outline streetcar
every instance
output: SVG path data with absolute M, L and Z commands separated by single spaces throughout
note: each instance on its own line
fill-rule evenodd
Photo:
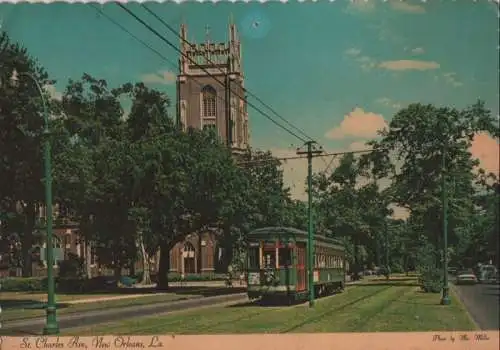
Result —
M 267 227 L 254 230 L 248 234 L 247 249 L 247 294 L 250 299 L 281 300 L 290 303 L 296 301 L 303 301 L 308 299 L 309 292 L 308 285 L 308 264 L 307 253 L 308 233 L 294 228 L 284 227 Z M 313 276 L 314 294 L 318 297 L 324 296 L 343 291 L 345 284 L 346 273 L 345 248 L 341 241 L 316 234 L 314 238 L 314 252 L 313 259 L 314 263 Z

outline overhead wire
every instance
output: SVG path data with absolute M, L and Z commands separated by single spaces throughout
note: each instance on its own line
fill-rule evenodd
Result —
M 285 118 L 279 114 L 270 106 L 263 101 L 257 96 L 249 90 L 245 88 L 247 94 L 255 99 L 274 114 L 277 117 L 294 129 L 299 133 L 306 138 L 310 140 L 315 140 L 308 135 L 302 130 L 294 125 Z M 172 33 L 176 36 L 183 42 L 189 45 L 192 45 L 188 40 L 184 38 L 169 24 L 147 6 L 143 2 L 139 5 L 142 7 L 150 14 L 154 17 L 161 23 Z M 204 57 L 209 64 L 217 68 L 221 73 L 226 74 L 226 72 L 218 66 L 209 58 L 208 54 L 204 55 Z M 230 87 L 225 86 L 229 89 Z
M 202 70 L 206 74 L 223 86 L 225 86 L 223 82 L 212 74 L 205 68 L 203 67 L 190 57 L 184 53 L 171 42 L 162 35 L 134 13 L 124 5 L 120 3 L 115 3 L 131 16 L 138 22 L 140 23 L 147 29 L 180 54 L 187 59 L 193 64 Z M 247 101 L 247 104 L 259 113 L 265 117 L 273 123 L 290 134 L 305 143 L 307 140 L 300 136 L 296 133 L 292 131 L 288 128 L 284 126 L 259 108 L 253 104 Z M 236 96 L 242 100 L 247 100 L 238 94 L 233 92 Z
M 98 13 L 107 19 L 130 36 L 140 43 L 146 48 L 154 53 L 168 63 L 173 69 L 178 69 L 178 65 L 174 62 L 164 55 L 140 38 L 127 29 L 126 27 L 122 25 L 95 5 L 91 3 L 88 4 L 95 9 Z M 192 81 L 200 87 L 204 87 L 204 84 L 194 77 L 192 77 Z M 225 101 L 223 97 L 219 95 L 215 97 L 222 101 Z
M 177 64 L 164 55 L 140 38 L 134 34 L 124 26 L 103 11 L 94 4 L 88 4 L 92 7 L 100 14 L 108 20 L 141 44 L 146 48 L 151 51 L 171 65 L 172 67 L 178 69 Z M 255 160 L 240 162 L 238 162 L 238 165 L 250 165 L 252 164 L 257 165 L 264 164 L 269 162 L 278 161 L 285 161 L 290 160 L 307 159 L 307 156 L 294 156 L 292 157 L 273 158 L 268 160 Z M 324 171 L 328 169 L 336 156 L 348 153 L 362 153 L 369 152 L 372 150 L 365 150 L 361 151 L 342 152 L 332 153 L 325 153 L 313 156 L 321 158 L 324 162 L 324 157 L 332 156 L 332 159 L 329 163 Z M 192 80 L 201 87 L 203 84 L 199 80 L 192 76 Z M 216 97 L 223 101 L 225 99 L 218 95 Z M 162 135 L 158 135 L 155 137 L 162 137 Z
M 274 114 L 277 117 L 282 120 L 299 133 L 309 140 L 317 142 L 316 141 L 299 128 L 295 126 L 285 118 L 278 113 L 270 106 L 263 101 L 257 96 L 249 90 L 245 89 L 247 94 L 255 99 Z M 189 45 L 192 45 L 188 40 L 179 35 L 178 31 L 169 24 L 153 11 L 145 4 L 141 3 L 140 6 L 142 7 L 150 14 L 154 17 L 161 23 L 172 33 L 177 37 L 183 42 Z M 204 57 L 207 61 L 211 65 L 218 68 L 221 73 L 226 74 L 223 70 L 214 63 L 208 56 L 208 54 L 205 54 Z M 333 160 L 328 165 L 323 157 L 322 159 L 326 166 L 324 173 L 329 168 Z M 323 149 L 322 145 L 318 143 L 319 146 Z M 248 99 L 245 99 L 247 103 L 248 103 Z

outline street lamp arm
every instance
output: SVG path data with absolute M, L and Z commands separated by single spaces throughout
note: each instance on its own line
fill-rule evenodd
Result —
M 48 129 L 48 114 L 47 105 L 44 96 L 44 91 L 41 87 L 38 81 L 31 73 L 27 72 L 21 72 L 16 74 L 28 77 L 35 85 L 40 95 L 42 101 L 43 111 L 43 116 L 45 124 L 45 130 L 47 133 Z

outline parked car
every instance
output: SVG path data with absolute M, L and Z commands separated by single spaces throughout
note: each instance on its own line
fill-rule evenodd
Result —
M 457 274 L 455 283 L 458 285 L 461 284 L 475 284 L 479 281 L 478 280 L 472 269 L 466 269 L 468 270 L 463 270 L 458 273 Z

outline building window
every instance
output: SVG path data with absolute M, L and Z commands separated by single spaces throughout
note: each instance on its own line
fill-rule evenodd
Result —
M 216 130 L 217 128 L 216 124 L 216 120 L 214 119 L 209 119 L 203 118 L 202 121 L 202 129 L 205 130 Z
M 181 100 L 180 103 L 180 120 L 182 127 L 183 131 L 187 129 L 187 104 L 185 100 Z
M 210 117 L 215 118 L 216 116 L 216 93 L 215 89 L 210 86 L 207 86 L 203 88 L 202 93 L 202 117 Z

